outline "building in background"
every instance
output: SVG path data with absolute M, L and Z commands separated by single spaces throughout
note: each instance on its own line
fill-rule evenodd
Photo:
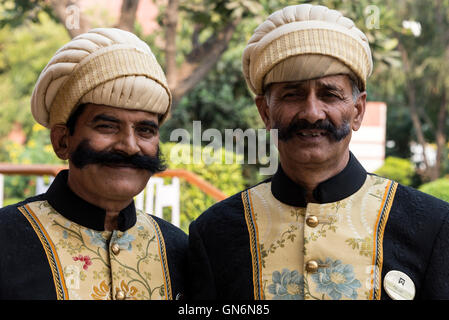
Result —
M 383 102 L 367 102 L 365 113 L 361 128 L 357 131 L 353 131 L 353 133 L 349 148 L 368 172 L 373 172 L 380 168 L 383 164 L 385 159 L 386 133 L 387 105 Z

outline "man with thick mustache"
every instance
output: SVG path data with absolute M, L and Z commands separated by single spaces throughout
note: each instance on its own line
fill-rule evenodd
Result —
M 180 298 L 184 293 L 184 272 L 186 264 L 187 234 L 164 220 L 135 209 L 133 198 L 143 190 L 151 176 L 166 169 L 159 152 L 159 128 L 170 110 L 171 96 L 163 71 L 147 44 L 131 33 L 113 28 L 97 28 L 77 37 L 59 49 L 41 73 L 34 89 L 31 101 L 32 113 L 37 122 L 50 129 L 51 142 L 58 157 L 69 161 L 69 169 L 58 174 L 46 193 L 0 209 L 0 299 L 115 299 L 119 300 L 138 299 L 166 300 Z
M 255 31 L 243 53 L 243 72 L 249 88 L 256 94 L 255 102 L 267 129 L 278 129 L 280 165 L 274 176 L 211 207 L 189 226 L 189 280 L 188 291 L 193 299 L 303 299 L 310 300 L 333 299 L 449 299 L 449 204 L 388 179 L 367 173 L 348 148 L 352 131 L 360 129 L 366 105 L 366 81 L 372 69 L 371 53 L 367 37 L 347 18 L 340 13 L 322 6 L 304 4 L 287 7 L 272 14 Z

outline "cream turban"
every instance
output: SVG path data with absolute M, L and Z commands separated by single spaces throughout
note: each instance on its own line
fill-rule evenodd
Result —
M 37 122 L 50 129 L 54 124 L 66 123 L 70 115 L 78 105 L 85 103 L 101 104 L 116 107 L 135 110 L 140 110 L 160 114 L 160 124 L 164 121 L 168 114 L 171 103 L 171 96 L 164 73 L 148 45 L 132 33 L 114 28 L 97 28 L 78 36 L 58 50 L 39 76 L 31 98 L 31 107 L 32 113 Z
M 373 65 L 368 39 L 364 33 L 354 26 L 353 21 L 343 16 L 340 12 L 316 5 L 304 4 L 300 5 L 289 6 L 270 15 L 255 31 L 243 53 L 243 71 L 245 79 L 250 89 L 256 94 L 262 94 L 266 85 L 273 82 L 302 81 L 330 75 L 347 74 L 357 82 L 361 90 L 365 90 L 367 77 L 371 74 Z

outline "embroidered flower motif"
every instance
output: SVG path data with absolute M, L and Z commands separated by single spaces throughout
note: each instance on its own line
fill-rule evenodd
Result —
M 106 250 L 107 247 L 106 240 L 103 236 L 102 233 L 94 230 L 88 229 L 84 229 L 85 232 L 90 238 L 91 243 L 102 248 Z
M 84 262 L 83 269 L 86 270 L 88 269 L 88 266 L 92 265 L 92 262 L 90 257 L 86 255 L 86 256 L 79 255 L 74 257 L 73 258 L 74 261 L 79 261 Z
M 137 288 L 133 286 L 129 287 L 125 282 L 123 279 L 120 284 L 120 288 L 116 287 L 116 294 L 118 291 L 122 291 L 124 293 L 127 300 L 136 300 L 135 294 L 136 295 L 138 291 L 138 289 Z
M 287 269 L 283 269 L 282 274 L 278 271 L 274 271 L 272 275 L 272 279 L 273 283 L 268 286 L 269 292 L 274 295 L 273 300 L 299 300 L 304 299 L 304 287 L 303 276 L 299 274 L 299 272 L 295 270 L 291 271 Z
M 91 297 L 95 300 L 109 300 L 110 298 L 110 288 L 108 284 L 104 280 L 100 283 L 99 288 L 95 286 L 93 288 L 94 293 L 91 293 Z
M 319 268 L 317 273 L 311 275 L 312 279 L 317 284 L 316 291 L 328 294 L 333 300 L 340 300 L 343 295 L 351 299 L 357 299 L 357 293 L 356 289 L 361 287 L 361 284 L 359 280 L 355 279 L 355 276 L 352 265 L 345 265 L 339 260 L 332 261 L 329 257 L 325 262 L 319 261 L 317 263 L 328 265 L 328 267 L 323 268 Z
M 135 237 L 133 235 L 129 234 L 126 232 L 125 232 L 114 242 L 117 243 L 120 247 L 121 249 L 125 249 L 129 251 L 133 250 L 132 249 L 132 244 L 131 244 L 135 239 Z

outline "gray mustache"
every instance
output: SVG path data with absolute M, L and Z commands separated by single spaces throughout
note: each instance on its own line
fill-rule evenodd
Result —
M 330 137 L 336 141 L 340 141 L 346 137 L 350 132 L 350 128 L 349 121 L 344 120 L 342 126 L 336 127 L 333 123 L 326 119 L 311 123 L 304 119 L 295 118 L 290 122 L 288 126 L 283 126 L 279 124 L 275 124 L 274 128 L 278 130 L 278 136 L 279 140 L 283 141 L 287 141 L 296 136 L 297 132 L 301 130 L 311 130 L 313 129 L 318 130 L 322 130 L 329 134 Z

